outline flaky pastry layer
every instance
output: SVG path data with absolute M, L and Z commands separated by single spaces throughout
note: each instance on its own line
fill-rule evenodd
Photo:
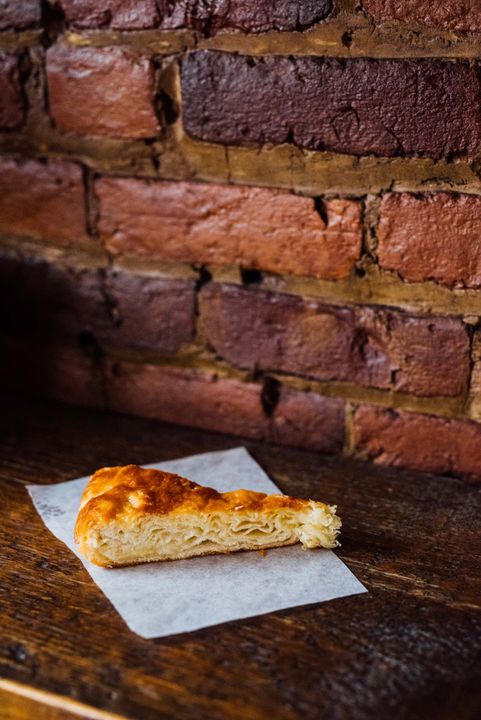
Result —
M 199 485 L 175 474 L 129 465 L 124 467 L 104 468 L 94 474 L 84 492 L 75 528 L 75 541 L 79 544 L 81 552 L 94 564 L 110 567 L 162 560 L 180 559 L 201 555 L 277 547 L 301 542 L 305 547 L 335 547 L 341 524 L 334 507 L 310 500 L 304 500 L 282 495 L 272 495 L 244 490 L 220 493 L 213 489 Z

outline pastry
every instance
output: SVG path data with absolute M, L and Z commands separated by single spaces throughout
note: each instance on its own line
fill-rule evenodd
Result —
M 178 475 L 154 469 L 145 469 L 134 465 L 99 469 L 91 478 L 83 495 L 75 528 L 75 540 L 84 556 L 98 566 L 111 567 L 154 561 L 180 559 L 215 553 L 226 553 L 241 550 L 259 550 L 301 542 L 305 548 L 335 547 L 341 523 L 335 507 L 311 500 L 298 499 L 283 495 L 270 495 L 241 489 L 224 493 L 197 484 Z

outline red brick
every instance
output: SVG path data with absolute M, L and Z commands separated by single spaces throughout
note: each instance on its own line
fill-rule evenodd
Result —
M 76 164 L 60 161 L 51 161 L 47 164 L 33 160 L 17 161 L 7 158 L 0 158 L 0 232 L 8 236 L 27 237 L 47 241 L 64 246 L 75 246 L 87 241 L 85 202 L 82 169 Z
M 102 398 L 100 382 L 95 370 L 93 358 L 77 345 L 70 345 L 57 342 L 43 342 L 29 338 L 4 338 L 0 339 L 1 350 L 0 357 L 0 384 L 8 390 L 38 396 L 75 405 L 90 406 L 102 406 Z
M 50 110 L 56 125 L 61 131 L 93 136 L 108 136 L 126 139 L 143 139 L 155 136 L 158 131 L 158 123 L 153 104 L 154 94 L 152 65 L 147 58 L 138 56 L 128 48 L 112 47 L 97 48 L 89 47 L 73 47 L 57 45 L 47 51 L 47 73 Z
M 152 365 L 138 365 L 124 363 L 113 365 L 107 377 L 108 406 L 117 411 L 172 423 L 197 427 L 253 438 L 263 438 L 268 421 L 263 412 L 260 397 L 260 387 L 251 383 L 245 384 L 235 380 L 219 378 L 215 375 L 177 368 Z
M 338 452 L 342 446 L 344 434 L 344 413 L 341 401 L 285 388 L 281 389 L 278 403 L 270 417 L 264 412 L 261 399 L 261 386 L 251 382 L 245 383 L 233 379 L 220 377 L 213 373 L 190 369 L 155 365 L 138 365 L 130 363 L 111 363 L 107 371 L 106 382 L 109 407 L 117 411 L 181 425 L 185 425 L 327 452 Z
M 20 76 L 19 59 L 17 55 L 0 51 L 0 129 L 13 129 L 22 124 L 24 116 L 24 102 Z
M 146 348 L 162 352 L 173 352 L 192 339 L 194 334 L 195 294 L 192 282 L 137 275 L 125 271 L 119 272 L 60 263 L 56 264 L 38 257 L 23 257 L 12 252 L 4 252 L 0 258 L 0 326 L 11 335 L 77 339 L 87 336 L 96 338 L 100 343 L 125 347 Z
M 160 6 L 164 9 L 162 26 L 166 28 L 187 27 L 206 32 L 210 35 L 225 29 L 254 33 L 266 32 L 270 30 L 287 31 L 299 31 L 307 28 L 328 16 L 332 9 L 332 0 L 236 0 L 228 2 L 224 0 L 210 0 L 200 3 L 196 0 L 176 0 L 172 3 L 167 0 L 162 0 Z
M 59 0 L 67 20 L 72 26 L 79 28 L 90 28 L 99 29 L 107 27 L 123 30 L 138 30 L 152 28 L 158 25 L 159 19 L 156 0 Z
M 318 301 L 288 295 L 249 290 L 235 286 L 210 284 L 203 289 L 200 296 L 201 326 L 208 342 L 218 355 L 234 365 L 253 370 L 279 371 L 307 376 L 326 381 L 345 381 L 367 386 L 396 390 L 423 396 L 447 395 L 454 396 L 465 391 L 469 372 L 469 340 L 462 321 L 452 318 L 407 315 L 401 312 L 366 307 L 338 308 L 326 306 Z
M 376 463 L 435 473 L 466 476 L 475 479 L 481 479 L 481 426 L 471 421 L 422 415 L 399 410 L 398 411 L 366 405 L 358 408 L 353 417 L 355 446 L 359 455 Z
M 183 121 L 187 132 L 199 139 L 226 144 L 243 145 L 277 144 L 291 142 L 305 148 L 362 155 L 393 156 L 412 156 L 423 155 L 439 158 L 453 155 L 474 155 L 479 149 L 481 137 L 480 105 L 481 87 L 478 69 L 465 61 L 451 62 L 436 59 L 404 60 L 351 59 L 271 56 L 253 58 L 235 54 L 200 51 L 187 55 L 182 62 Z
M 444 0 L 440 2 L 434 2 L 430 0 L 405 0 L 401 2 L 397 0 L 362 0 L 363 9 L 381 23 L 396 20 L 411 25 L 425 26 L 447 31 L 470 31 L 475 32 L 481 30 L 481 7 L 479 2 L 471 0 Z
M 110 252 L 165 260 L 220 265 L 239 263 L 244 267 L 298 275 L 312 275 L 320 278 L 331 279 L 346 277 L 360 255 L 361 243 L 360 207 L 358 202 L 340 199 L 330 199 L 325 202 L 327 225 L 317 212 L 312 199 L 298 196 L 282 191 L 251 187 L 178 182 L 151 182 L 133 179 L 103 178 L 96 182 L 96 192 L 100 201 L 99 232 Z
M 105 288 L 112 305 L 115 327 L 110 334 L 111 340 L 117 344 L 168 352 L 175 352 L 184 344 L 191 342 L 194 338 L 195 302 L 195 287 L 192 281 L 179 280 L 146 275 L 138 275 L 122 271 L 111 271 L 106 277 Z
M 481 198 L 463 194 L 439 193 L 416 196 L 406 193 L 384 195 L 381 205 L 381 215 L 378 230 L 378 255 L 380 267 L 395 271 L 405 280 L 418 282 L 433 280 L 451 287 L 481 288 L 481 245 L 479 241 L 481 229 Z
M 204 0 L 200 3 L 196 0 L 60 0 L 67 19 L 73 26 L 81 28 L 100 28 L 107 27 L 124 30 L 151 28 L 160 25 L 165 29 L 188 28 L 211 34 L 227 29 L 253 33 L 265 32 L 269 30 L 302 30 L 327 17 L 332 8 L 332 0 L 236 0 L 228 2 L 216 0 Z
M 41 17 L 41 0 L 1 0 L 0 5 L 0 30 L 12 28 L 17 29 L 23 29 L 39 22 Z
M 268 436 L 269 441 L 329 453 L 336 453 L 342 450 L 344 438 L 344 402 L 334 398 L 327 398 L 311 392 L 300 392 L 287 387 L 281 387 L 279 401 L 272 416 Z

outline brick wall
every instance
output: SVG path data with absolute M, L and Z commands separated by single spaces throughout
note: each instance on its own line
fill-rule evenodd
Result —
M 4 385 L 66 401 L 331 453 L 341 453 L 378 463 L 481 480 L 481 12 L 475 3 L 378 0 L 259 0 L 197 3 L 190 0 L 3 0 L 0 13 L 0 377 Z

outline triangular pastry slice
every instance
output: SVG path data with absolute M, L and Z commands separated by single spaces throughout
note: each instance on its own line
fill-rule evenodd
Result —
M 307 548 L 324 547 L 336 547 L 341 521 L 336 515 L 336 508 L 319 502 L 244 490 L 221 493 L 171 473 L 129 465 L 98 470 L 92 477 L 84 492 L 75 528 L 75 540 L 79 544 L 81 553 L 96 565 L 110 567 L 164 560 L 172 560 L 216 553 L 226 553 L 241 550 L 257 550 L 288 545 L 300 542 Z

